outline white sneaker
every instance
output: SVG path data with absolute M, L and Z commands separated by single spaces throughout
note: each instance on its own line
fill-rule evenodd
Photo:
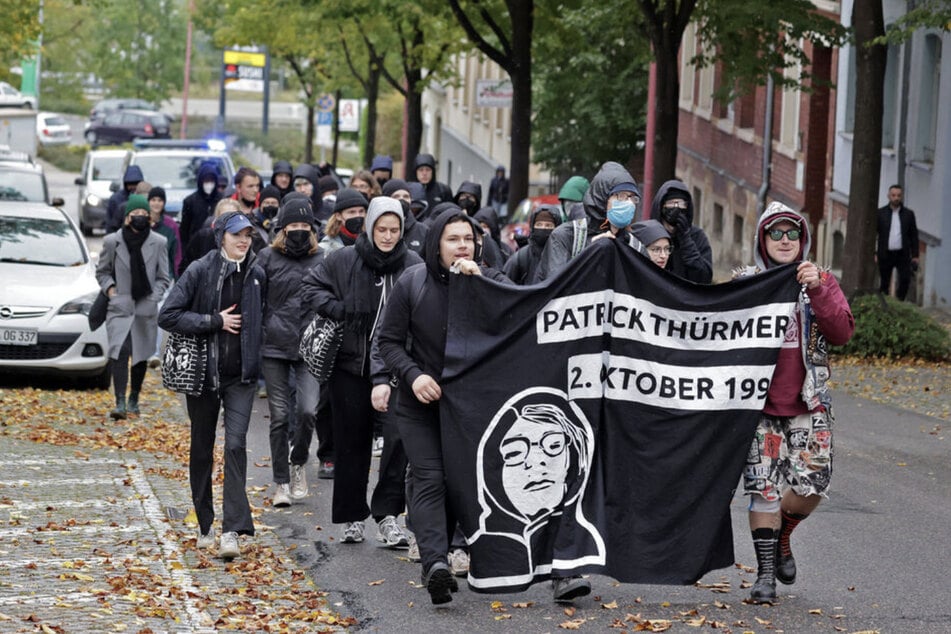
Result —
M 221 535 L 218 552 L 219 556 L 224 559 L 232 559 L 240 555 L 240 551 L 238 539 L 238 534 L 235 532 L 226 532 Z
M 461 549 L 453 549 L 448 555 L 449 566 L 454 576 L 463 577 L 468 575 L 469 567 L 469 556 L 467 552 Z
M 209 549 L 213 547 L 215 543 L 215 532 L 213 527 L 210 527 L 208 533 L 203 533 L 199 532 L 196 545 L 197 549 Z
M 410 561 L 415 562 L 421 561 L 421 558 L 417 541 L 414 534 L 410 534 L 408 538 L 408 545 L 407 557 Z
M 291 465 L 290 497 L 294 499 L 302 499 L 308 495 L 308 487 L 306 475 L 306 465 Z
M 373 445 L 372 456 L 377 457 L 382 456 L 384 441 L 383 437 L 381 436 L 374 439 Z
M 279 508 L 291 506 L 292 500 L 291 502 L 290 486 L 287 482 L 282 484 L 277 484 L 277 488 L 272 498 L 272 506 Z
M 394 516 L 390 515 L 383 518 L 378 525 L 378 540 L 390 548 L 405 548 L 409 544 L 407 536 L 397 522 Z
M 359 543 L 364 541 L 364 535 L 365 527 L 363 521 L 346 522 L 344 532 L 343 543 Z

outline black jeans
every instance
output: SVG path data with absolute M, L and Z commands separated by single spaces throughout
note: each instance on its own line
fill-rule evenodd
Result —
M 212 488 L 214 447 L 219 413 L 223 406 L 225 436 L 222 532 L 234 532 L 244 535 L 254 535 L 254 528 L 246 488 L 247 464 L 246 439 L 252 407 L 257 388 L 255 383 L 244 384 L 235 380 L 228 382 L 223 381 L 218 393 L 205 393 L 198 397 L 186 396 L 186 403 L 191 425 L 191 436 L 189 469 L 192 497 L 201 532 L 205 535 L 211 527 L 215 517 Z
M 372 386 L 369 379 L 352 374 L 337 367 L 329 380 L 331 405 L 333 416 L 333 431 L 335 454 L 334 484 L 332 502 L 332 523 L 341 523 L 365 520 L 370 514 L 367 496 L 373 437 L 373 412 L 371 402 Z
M 274 483 L 283 484 L 289 483 L 290 479 L 288 459 L 290 435 L 289 424 L 291 410 L 296 399 L 297 424 L 297 434 L 303 434 L 303 427 L 313 429 L 319 395 L 319 387 L 317 381 L 308 371 L 303 361 L 291 361 L 267 357 L 263 359 L 262 369 L 267 387 L 270 418 L 270 445 Z M 290 378 L 292 370 L 296 376 L 296 398 L 292 395 Z M 294 464 L 306 464 L 307 448 L 304 447 L 304 461 Z M 309 436 L 306 443 L 309 447 Z
M 393 412 L 396 398 L 396 390 L 393 389 L 389 401 L 389 412 L 383 413 L 374 411 L 375 418 L 379 421 L 384 439 L 384 445 L 379 468 L 379 477 L 371 498 L 371 513 L 377 522 L 389 515 L 399 515 L 406 507 L 406 491 L 405 480 L 408 461 Z
M 892 270 L 897 268 L 898 273 L 897 280 L 896 296 L 900 301 L 904 301 L 906 297 L 910 286 L 911 274 L 911 259 L 909 255 L 903 251 L 898 250 L 896 251 L 887 251 L 883 257 L 879 257 L 880 287 L 882 294 L 887 295 L 890 289 Z
M 117 397 L 125 398 L 129 375 L 129 365 L 132 349 L 132 338 L 130 333 L 123 342 L 117 360 L 110 360 L 110 366 L 114 387 L 114 392 Z M 147 361 L 142 361 L 137 364 L 132 365 L 131 376 L 131 392 L 139 393 L 143 384 L 147 368 Z
M 407 489 L 409 493 L 409 514 L 420 551 L 422 569 L 426 573 L 435 562 L 446 562 L 450 538 L 456 524 L 448 503 L 442 452 L 438 403 L 423 408 L 418 406 L 398 407 L 396 415 L 397 425 L 411 468 Z M 413 398 L 402 394 L 397 399 Z

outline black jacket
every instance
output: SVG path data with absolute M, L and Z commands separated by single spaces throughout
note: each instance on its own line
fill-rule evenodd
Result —
M 422 405 L 412 392 L 412 383 L 424 373 L 439 381 L 443 371 L 448 313 L 449 271 L 441 266 L 439 255 L 439 242 L 447 221 L 456 213 L 446 212 L 433 219 L 427 235 L 425 263 L 407 268 L 392 290 L 376 333 L 375 346 L 386 369 L 399 380 L 398 407 L 416 409 L 438 408 L 438 404 Z M 484 267 L 483 274 L 490 279 L 505 282 L 510 281 L 497 271 Z M 414 280 L 420 273 L 420 267 L 425 267 L 426 274 L 421 284 L 414 288 Z
M 403 239 L 409 249 L 420 255 L 421 255 L 424 248 L 428 227 L 425 223 L 418 221 L 411 211 L 404 216 L 404 230 Z
M 197 189 L 183 200 L 180 218 L 180 236 L 183 245 L 188 245 L 192 236 L 203 227 L 207 218 L 213 216 L 215 206 L 222 197 L 217 188 L 213 189 L 211 194 L 206 195 L 202 188 L 203 179 L 210 179 L 212 173 L 217 180 L 217 170 L 212 166 L 205 165 L 200 168 L 197 177 L 198 185 Z
M 712 250 L 705 232 L 699 227 L 693 225 L 694 213 L 692 198 L 686 185 L 680 181 L 671 180 L 662 184 L 652 202 L 651 218 L 661 221 L 661 208 L 664 200 L 672 191 L 676 191 L 687 200 L 688 208 L 683 212 L 691 225 L 685 236 L 678 233 L 673 234 L 671 239 L 674 249 L 665 268 L 677 276 L 692 282 L 707 284 L 711 283 L 713 275 L 712 258 Z
M 919 239 L 915 215 L 912 210 L 902 206 L 899 211 L 899 219 L 901 224 L 902 256 L 911 259 L 919 259 Z M 878 244 L 877 253 L 880 260 L 889 252 L 888 241 L 892 219 L 892 212 L 889 204 L 878 209 L 877 216 L 877 224 Z
M 267 247 L 258 254 L 257 263 L 263 270 L 267 279 L 267 299 L 263 322 L 263 357 L 294 361 L 300 360 L 299 350 L 300 338 L 314 316 L 314 310 L 304 305 L 303 280 L 306 274 L 324 259 L 325 252 L 321 250 L 314 254 L 298 258 L 290 257 L 272 247 Z
M 303 282 L 303 301 L 306 308 L 339 322 L 346 322 L 345 296 L 366 279 L 367 267 L 353 245 L 330 253 L 317 267 L 311 269 L 305 274 Z M 370 341 L 375 329 L 371 328 L 370 332 L 360 333 L 348 328 L 345 323 L 343 341 L 336 357 L 335 367 L 354 375 L 377 379 L 371 375 L 370 356 Z M 377 277 L 377 285 L 372 289 L 373 303 L 379 307 L 374 317 L 374 325 L 378 328 L 381 314 L 385 305 L 390 300 L 393 288 L 401 273 L 407 268 L 422 261 L 416 253 L 408 248 L 402 269 L 393 273 Z
M 225 307 L 221 307 L 221 294 L 226 278 L 236 272 L 236 265 L 225 260 L 217 250 L 207 254 L 187 269 L 172 289 L 158 317 L 159 326 L 167 331 L 206 336 L 209 341 L 208 351 L 209 357 L 206 371 L 205 392 L 216 392 L 220 385 L 218 367 L 219 356 L 228 356 L 221 348 L 225 338 L 220 336 L 223 320 L 219 313 Z M 240 380 L 245 384 L 256 382 L 260 371 L 262 323 L 266 290 L 266 279 L 263 271 L 255 261 L 256 257 L 250 249 L 242 266 L 249 268 L 244 276 L 240 307 L 242 322 L 239 334 L 241 367 Z

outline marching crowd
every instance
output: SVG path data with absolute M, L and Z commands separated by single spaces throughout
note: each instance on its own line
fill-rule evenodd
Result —
M 267 391 L 273 480 L 272 505 L 285 508 L 308 495 L 307 465 L 315 433 L 318 477 L 333 479 L 332 521 L 341 526 L 343 543 L 363 542 L 369 516 L 376 522 L 379 541 L 392 548 L 407 548 L 422 564 L 422 579 L 434 604 L 447 603 L 468 568 L 466 542 L 447 501 L 439 411 L 451 274 L 482 275 L 511 285 L 541 284 L 567 266 L 592 241 L 611 239 L 627 245 L 674 275 L 702 285 L 713 282 L 712 251 L 704 230 L 693 224 L 693 203 L 687 185 L 674 179 L 659 187 L 648 220 L 635 220 L 641 193 L 632 175 L 620 164 L 607 161 L 590 182 L 578 175 L 568 179 L 559 192 L 559 205 L 541 205 L 531 213 L 529 233 L 516 250 L 500 238 L 500 217 L 508 202 L 508 180 L 499 166 L 484 202 L 481 183 L 463 181 L 455 192 L 436 179 L 434 156 L 419 154 L 411 182 L 392 177 L 392 159 L 379 155 L 345 187 L 331 167 L 277 161 L 267 185 L 252 168 L 239 168 L 233 183 L 223 182 L 212 164 L 199 168 L 195 192 L 184 200 L 179 224 L 164 214 L 165 192 L 148 184 L 139 167 L 130 167 L 109 206 L 109 225 L 96 274 L 108 302 L 107 322 L 116 406 L 109 414 L 116 420 L 139 414 L 139 398 L 147 368 L 182 361 L 169 346 L 162 355 L 162 331 L 200 341 L 202 352 L 192 369 L 199 388 L 185 393 L 191 427 L 190 486 L 199 524 L 198 548 L 217 547 L 220 558 L 240 556 L 240 539 L 255 532 L 246 490 L 246 439 L 254 397 Z M 802 291 L 782 349 L 744 475 L 759 573 L 750 600 L 767 603 L 776 600 L 776 582 L 793 583 L 797 573 L 789 536 L 826 494 L 832 470 L 832 412 L 828 396 L 826 343 L 844 344 L 854 329 L 851 311 L 834 277 L 807 260 L 811 239 L 806 217 L 776 201 L 761 215 L 755 235 L 755 266 L 740 272 L 746 274 L 793 262 Z M 337 341 L 330 376 L 320 383 L 301 355 L 301 335 L 317 320 L 335 325 Z M 212 485 L 214 441 L 222 410 L 225 434 L 224 477 L 220 538 L 216 540 Z M 590 593 L 590 582 L 577 576 L 553 579 L 554 600 L 567 602 Z M 369 472 L 376 438 L 382 438 L 379 478 L 367 502 Z

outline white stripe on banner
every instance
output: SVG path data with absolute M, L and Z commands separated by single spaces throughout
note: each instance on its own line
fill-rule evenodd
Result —
M 683 350 L 714 350 L 718 351 L 754 348 L 777 348 L 783 340 L 784 332 L 795 307 L 795 302 L 775 303 L 728 311 L 685 311 L 670 309 L 633 296 L 606 290 L 559 297 L 548 302 L 536 316 L 537 343 L 556 343 L 601 336 L 606 333 L 617 338 L 643 342 L 662 347 Z
M 775 366 L 740 365 L 704 367 L 677 366 L 605 353 L 573 355 L 568 360 L 568 400 L 605 398 L 632 402 L 669 409 L 701 411 L 736 410 L 762 410 Z

